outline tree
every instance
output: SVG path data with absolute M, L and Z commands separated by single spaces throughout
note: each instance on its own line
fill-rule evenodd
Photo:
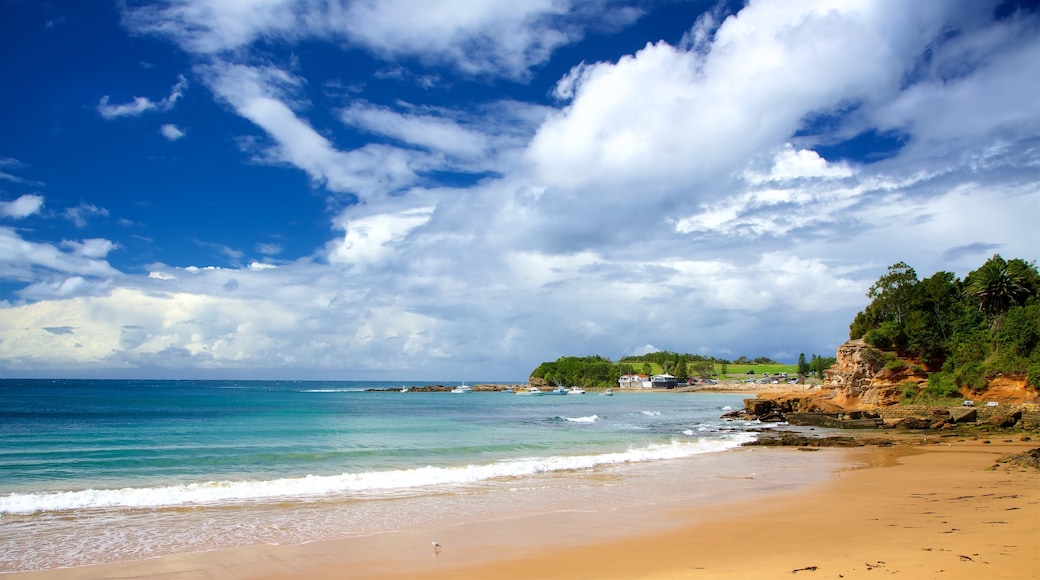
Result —
M 804 353 L 800 353 L 798 359 L 797 373 L 803 376 L 809 373 L 810 368 Z
M 689 374 L 685 357 L 680 357 L 676 365 L 674 374 L 679 381 L 685 381 L 689 379 Z
M 1007 312 L 1012 304 L 1022 304 L 1031 293 L 1027 280 L 1030 268 L 1022 260 L 1017 260 L 1015 265 L 1011 266 L 999 255 L 995 255 L 981 267 L 968 275 L 965 293 L 977 301 L 979 309 L 992 321 Z M 1035 272 L 1035 267 L 1031 269 Z
M 873 305 L 877 305 L 882 322 L 886 320 L 892 320 L 901 325 L 905 316 L 910 310 L 912 306 L 913 291 L 918 282 L 917 275 L 914 269 L 907 264 L 901 261 L 889 267 L 887 272 L 868 290 L 867 297 L 872 299 Z
M 837 362 L 835 357 L 823 357 L 813 354 L 810 366 L 810 370 L 815 373 L 818 378 L 824 378 L 824 372 Z

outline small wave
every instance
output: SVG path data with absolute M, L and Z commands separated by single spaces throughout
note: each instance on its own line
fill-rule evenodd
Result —
M 567 421 L 578 423 L 594 423 L 600 419 L 598 415 L 591 415 L 593 416 L 578 417 L 574 418 L 568 417 L 561 417 Z
M 339 388 L 333 389 L 330 388 L 326 389 L 308 389 L 299 391 L 299 392 L 310 393 L 331 393 L 354 392 L 364 392 L 364 389 L 352 388 Z
M 648 416 L 660 416 L 662 412 L 658 411 L 641 411 L 642 414 Z
M 0 497 L 0 514 L 28 514 L 102 508 L 164 508 L 193 505 L 216 504 L 234 504 L 276 498 L 311 498 L 333 494 L 368 493 L 383 493 L 434 486 L 469 484 L 500 477 L 520 477 L 534 474 L 595 468 L 599 466 L 681 458 L 728 450 L 755 438 L 753 433 L 741 433 L 727 438 L 678 441 L 619 452 L 587 455 L 522 458 L 485 464 L 454 467 L 425 467 L 410 469 L 277 479 L 271 480 L 219 481 L 155 487 L 24 493 L 11 493 Z
M 732 407 L 730 405 L 726 405 L 720 408 L 722 409 L 719 410 L 726 411 L 732 411 Z

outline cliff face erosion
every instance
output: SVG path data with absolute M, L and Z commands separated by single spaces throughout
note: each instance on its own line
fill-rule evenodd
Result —
M 900 394 L 909 387 L 923 387 L 927 382 L 927 372 L 914 360 L 896 357 L 892 352 L 882 352 L 859 339 L 842 344 L 837 351 L 835 364 L 825 372 L 824 384 L 810 389 L 763 393 L 758 398 L 745 400 L 745 409 L 735 413 L 765 421 L 787 421 L 794 424 L 844 428 L 870 428 L 893 422 L 921 424 L 925 428 L 934 425 L 982 420 L 1014 423 L 1026 413 L 1030 423 L 1034 422 L 1040 400 L 1037 391 L 1026 386 L 1026 377 L 993 377 L 983 389 L 964 389 L 961 394 L 965 401 L 972 401 L 975 406 L 952 409 L 900 404 Z M 1008 412 L 1019 413 L 1014 417 L 1002 418 Z

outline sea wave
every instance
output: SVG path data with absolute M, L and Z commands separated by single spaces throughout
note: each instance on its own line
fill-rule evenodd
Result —
M 598 415 L 590 415 L 592 416 L 574 417 L 576 418 L 566 417 L 561 417 L 567 421 L 578 423 L 594 423 L 599 420 Z
M 487 464 L 452 467 L 425 467 L 410 469 L 352 473 L 328 476 L 309 475 L 304 477 L 238 481 L 218 481 L 154 487 L 23 493 L 11 493 L 0 497 L 0 515 L 31 514 L 89 509 L 120 508 L 162 508 L 214 504 L 230 505 L 268 499 L 312 498 L 340 494 L 365 494 L 440 486 L 465 485 L 501 477 L 521 477 L 535 474 L 587 469 L 600 466 L 683 458 L 701 454 L 725 451 L 753 439 L 752 433 L 738 433 L 724 438 L 707 438 L 654 445 L 620 452 L 570 456 L 531 457 L 500 461 Z

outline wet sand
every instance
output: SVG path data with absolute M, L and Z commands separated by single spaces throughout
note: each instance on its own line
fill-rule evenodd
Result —
M 918 578 L 1040 578 L 1040 474 L 1035 470 L 987 470 L 1000 456 L 1038 446 L 1018 441 L 1013 442 L 947 441 L 811 453 L 794 449 L 759 449 L 755 452 L 776 453 L 793 462 L 811 462 L 824 454 L 837 453 L 853 467 L 842 469 L 827 481 L 791 490 L 751 493 L 731 502 L 706 504 L 694 496 L 686 503 L 614 510 L 562 511 L 427 530 L 413 530 L 297 546 L 259 546 L 91 567 L 7 575 L 38 580 L 97 578 L 324 578 L 393 579 L 416 578 L 472 580 L 511 579 L 600 579 L 775 578 L 788 577 L 842 579 L 887 577 Z M 435 551 L 433 538 L 444 546 Z

